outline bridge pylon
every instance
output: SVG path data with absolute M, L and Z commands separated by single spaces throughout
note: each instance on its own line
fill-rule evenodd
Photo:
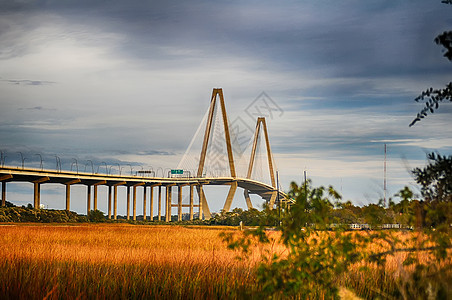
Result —
M 276 189 L 275 171 L 269 139 L 265 117 L 258 117 L 255 130 L 250 159 L 248 167 L 247 175 L 246 179 L 251 179 L 251 177 L 255 161 L 256 155 L 256 151 L 260 133 L 262 128 L 264 135 L 266 150 L 269 171 L 271 183 L 272 187 Z M 252 208 L 252 204 L 249 195 L 249 191 L 245 188 L 244 194 L 248 208 Z M 277 191 L 275 190 L 271 195 L 269 203 L 269 207 L 272 208 L 275 202 L 277 195 Z
M 199 163 L 197 173 L 197 177 L 202 177 L 203 175 L 204 167 L 206 159 L 207 151 L 209 144 L 212 138 L 212 126 L 214 119 L 214 114 L 218 105 L 221 110 L 221 117 L 224 128 L 225 139 L 230 175 L 232 178 L 236 178 L 236 173 L 231 142 L 229 127 L 222 88 L 214 88 L 212 93 L 210 106 L 208 116 Z M 206 219 L 210 219 L 211 215 L 204 192 L 198 188 L 198 194 L 201 199 L 204 215 Z M 238 185 L 236 182 L 231 182 L 231 186 L 227 196 L 224 208 L 228 211 Z
M 197 173 L 197 177 L 202 177 L 207 153 L 208 146 L 211 139 L 212 125 L 214 117 L 215 108 L 218 103 L 217 99 L 219 99 L 219 104 L 221 109 L 221 113 L 225 134 L 225 139 L 227 151 L 229 167 L 230 171 L 231 177 L 235 178 L 236 174 L 231 143 L 228 120 L 225 106 L 223 92 L 221 88 L 214 88 L 212 94 L 208 117 L 200 158 Z

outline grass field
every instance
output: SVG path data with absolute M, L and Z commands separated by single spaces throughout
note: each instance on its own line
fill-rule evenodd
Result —
M 74 226 L 14 225 L 12 226 L 0 226 L 0 255 L 2 259 L 0 263 L 0 294 L 2 299 L 26 299 L 89 298 L 94 299 L 129 298 L 163 298 L 167 299 L 190 298 L 210 299 L 236 295 L 253 286 L 252 267 L 234 260 L 234 252 L 228 251 L 218 235 L 224 228 L 191 228 L 171 226 L 92 225 Z
M 256 264 L 259 260 L 259 250 L 248 260 L 235 260 L 236 253 L 229 250 L 219 236 L 220 232 L 234 230 L 226 227 L 137 226 L 124 224 L 76 225 L 55 225 L 27 224 L 25 225 L 4 225 L 0 227 L 0 298 L 5 299 L 180 299 L 235 299 L 252 298 L 258 289 L 254 274 Z M 371 298 L 397 288 L 393 275 L 400 270 L 400 258 L 393 257 L 388 260 L 386 269 L 376 268 L 363 271 L 358 265 L 343 278 L 338 278 L 338 282 L 351 288 L 367 298 Z M 278 246 L 273 250 L 283 252 L 283 248 Z

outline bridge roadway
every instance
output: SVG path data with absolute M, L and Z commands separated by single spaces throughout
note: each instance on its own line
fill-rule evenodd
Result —
M 70 189 L 72 185 L 87 185 L 87 213 L 92 209 L 97 210 L 97 186 L 101 185 L 108 186 L 108 218 L 112 219 L 112 207 L 113 209 L 113 219 L 117 219 L 117 186 L 127 186 L 127 220 L 130 216 L 130 188 L 132 187 L 133 220 L 136 220 L 136 187 L 143 186 L 143 216 L 146 220 L 147 187 L 150 187 L 150 219 L 153 220 L 154 192 L 154 187 L 158 187 L 158 220 L 162 219 L 162 187 L 165 187 L 165 221 L 171 221 L 171 207 L 178 207 L 178 220 L 182 220 L 182 207 L 189 207 L 190 220 L 193 220 L 193 207 L 198 207 L 200 220 L 203 214 L 207 220 L 211 215 L 203 190 L 203 185 L 228 185 L 242 188 L 250 193 L 258 195 L 273 204 L 277 195 L 276 191 L 271 185 L 245 178 L 222 177 L 214 178 L 203 177 L 199 178 L 195 177 L 171 178 L 137 176 L 109 175 L 98 173 L 46 170 L 27 168 L 4 167 L 0 167 L 0 180 L 2 184 L 2 206 L 6 206 L 6 183 L 11 182 L 29 182 L 34 184 L 34 208 L 40 208 L 40 185 L 46 183 L 58 183 L 66 186 L 66 210 L 70 210 Z M 190 204 L 182 204 L 182 186 L 190 186 Z M 178 186 L 178 204 L 172 204 L 172 186 Z M 194 204 L 193 197 L 193 190 L 195 186 L 199 196 L 198 204 Z M 283 199 L 287 195 L 280 191 L 279 196 Z M 93 207 L 91 207 L 92 189 L 94 193 L 93 202 Z M 229 211 L 230 201 L 229 206 L 225 203 L 225 210 Z M 113 191 L 113 206 L 112 203 L 112 189 Z

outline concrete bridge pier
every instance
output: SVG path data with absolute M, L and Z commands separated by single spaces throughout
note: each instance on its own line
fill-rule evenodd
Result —
M 230 188 L 224 205 L 223 210 L 225 212 L 229 212 L 234 196 L 238 186 L 237 182 L 233 182 L 230 184 Z M 250 203 L 252 202 L 250 201 L 249 201 Z M 248 205 L 248 200 L 247 203 Z M 249 209 L 249 206 L 248 207 Z
M 209 208 L 208 205 L 205 194 L 203 190 L 203 185 L 201 184 L 200 183 L 197 187 L 198 194 L 199 198 L 199 219 L 203 219 L 209 220 L 211 217 L 211 213 Z
M 273 207 L 275 203 L 275 199 L 276 200 L 278 195 L 278 191 L 274 191 L 276 192 L 273 192 L 269 202 L 269 207 Z
M 66 210 L 69 211 L 70 209 L 70 184 L 66 184 Z
M 117 218 L 117 185 L 114 185 L 113 192 L 113 219 L 116 220 Z
M 250 199 L 249 192 L 246 188 L 244 191 L 244 195 L 248 209 L 254 208 L 253 207 L 252 203 Z
M 66 186 L 66 210 L 69 211 L 70 211 L 70 189 L 71 185 L 75 184 L 80 182 L 80 179 L 76 179 L 74 180 L 69 181 L 63 184 L 67 185 Z
M 166 222 L 170 222 L 171 220 L 171 212 L 172 194 L 172 186 L 174 186 L 174 184 L 170 184 L 166 186 L 166 213 L 165 220 Z
M 7 175 L 0 176 L 0 180 L 2 183 L 2 199 L 1 206 L 5 207 L 6 205 L 6 186 L 7 180 L 11 179 L 13 176 L 9 174 Z
M 38 209 L 40 206 L 40 184 L 35 182 L 34 183 L 34 205 L 33 205 L 35 209 Z
M 182 191 L 183 185 L 178 185 L 178 206 L 177 204 L 178 210 L 178 221 L 182 221 Z
M 153 213 L 154 201 L 154 193 L 153 191 L 155 186 L 158 186 L 159 188 L 159 197 L 158 201 L 159 209 L 159 221 L 160 219 L 160 208 L 161 200 L 160 202 L 161 190 L 161 185 L 160 183 L 158 184 L 154 184 L 150 186 L 150 211 L 149 216 L 150 214 L 150 220 L 153 221 L 153 217 L 154 217 Z
M 117 191 L 118 186 L 127 184 L 125 183 L 127 182 L 118 182 L 120 183 L 113 184 L 113 219 L 116 220 L 117 218 L 117 199 L 118 189 Z M 129 195 L 129 190 L 128 193 Z
M 127 186 L 127 213 L 126 219 L 129 220 L 130 216 L 130 186 Z
M 198 195 L 199 197 L 199 219 L 202 220 L 203 216 L 203 201 L 205 201 L 204 197 L 203 186 L 201 185 L 199 185 Z
M 138 186 L 146 185 L 144 184 L 146 183 L 139 183 L 134 185 L 133 186 L 133 194 L 132 203 L 133 209 L 132 208 L 133 217 L 134 222 L 136 219 L 136 189 Z M 147 188 L 144 186 L 144 190 L 145 189 Z
M 132 210 L 132 218 L 135 222 L 136 218 L 136 187 L 135 185 L 133 186 L 132 207 L 133 207 Z
M 149 192 L 149 217 L 150 221 L 153 221 L 153 214 L 154 196 L 154 186 L 152 185 L 150 185 Z
M 91 185 L 87 185 L 87 216 L 88 216 L 91 210 Z
M 147 188 L 145 184 L 143 187 L 143 220 L 146 221 L 147 217 L 146 218 L 146 213 L 147 197 Z
M 112 187 L 110 184 L 108 187 L 108 219 L 111 219 L 112 203 Z
M 160 185 L 159 184 L 158 193 L 158 221 L 162 220 L 161 219 L 161 190 L 162 186 Z
M 2 181 L 2 207 L 5 207 L 6 205 L 6 181 Z
M 93 210 L 97 210 L 97 185 L 93 185 Z
M 191 222 L 193 219 L 193 213 L 194 215 L 193 209 L 194 205 L 193 200 L 193 187 L 194 187 L 193 185 L 189 185 L 190 190 L 189 199 L 190 197 L 189 204 L 189 217 Z
M 103 185 L 107 183 L 106 182 L 105 180 L 103 181 L 97 182 L 93 184 L 93 195 L 94 199 L 93 200 L 94 204 L 94 208 L 92 209 L 97 210 L 98 208 L 98 201 L 97 203 L 98 197 L 98 189 L 97 189 L 99 185 Z
M 43 177 L 33 181 L 34 187 L 34 207 L 35 209 L 39 209 L 40 207 L 40 184 L 46 181 L 50 180 L 49 177 Z

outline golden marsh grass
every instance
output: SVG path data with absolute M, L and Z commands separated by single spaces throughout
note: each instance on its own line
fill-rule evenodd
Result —
M 223 228 L 194 228 L 174 226 L 148 226 L 110 225 L 47 226 L 39 225 L 0 226 L 0 255 L 4 260 L 0 264 L 3 271 L 0 276 L 0 293 L 7 298 L 37 299 L 46 297 L 53 298 L 167 298 L 215 298 L 236 293 L 253 285 L 252 266 L 237 261 L 233 252 L 227 250 L 219 235 Z
M 259 288 L 255 281 L 256 264 L 260 261 L 260 249 L 255 249 L 249 260 L 236 260 L 237 253 L 227 249 L 225 244 L 219 236 L 221 232 L 235 230 L 227 227 L 183 226 L 138 226 L 126 224 L 63 225 L 20 224 L 0 226 L 0 298 L 5 299 L 192 299 L 241 299 L 253 297 Z M 398 253 L 394 256 L 389 256 L 384 267 L 361 263 L 356 264 L 342 277 L 336 279 L 339 284 L 350 288 L 365 298 L 382 297 L 401 287 L 399 279 L 413 271 L 412 267 L 404 267 L 402 263 L 407 253 Z M 273 244 L 271 250 L 284 256 L 287 252 L 280 244 Z M 396 233 L 400 239 L 413 237 L 413 232 Z M 387 245 L 371 245 L 371 250 L 385 250 Z M 426 253 L 419 253 L 418 258 L 424 262 L 430 259 Z M 451 262 L 450 257 L 438 267 L 449 267 Z M 278 237 L 278 232 L 271 232 L 272 237 Z M 317 295 L 322 295 L 322 291 L 318 291 Z

